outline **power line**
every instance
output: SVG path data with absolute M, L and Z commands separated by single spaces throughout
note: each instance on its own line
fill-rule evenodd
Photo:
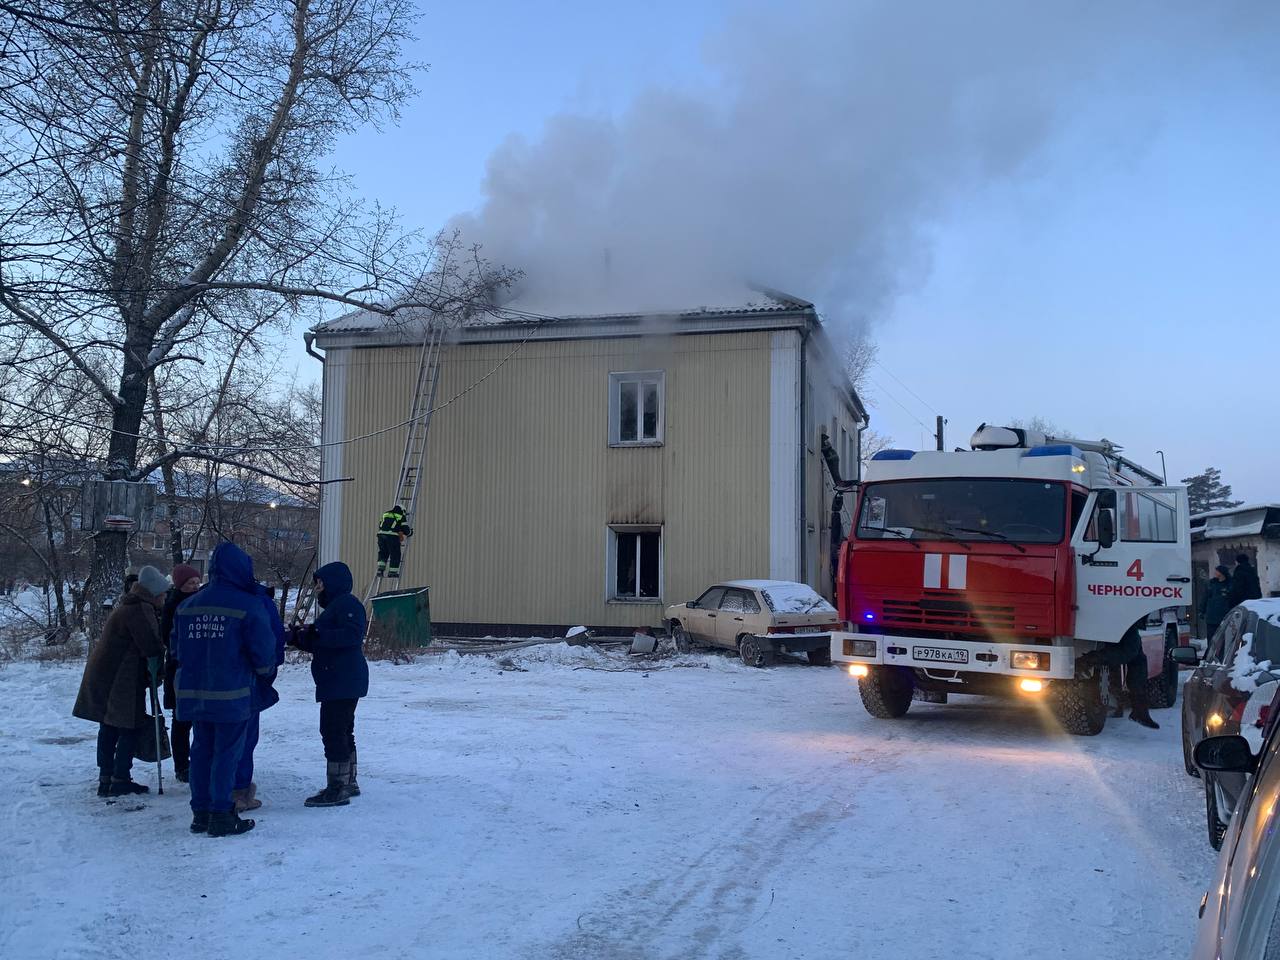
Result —
M 927 409 L 936 416 L 940 415 L 936 409 L 912 390 L 907 384 L 898 377 L 878 359 L 874 359 L 873 363 L 878 366 L 913 397 L 923 405 Z
M 900 407 L 912 419 L 923 428 L 927 430 L 933 430 L 917 416 L 891 392 L 884 388 L 882 384 L 872 378 L 868 378 L 877 388 L 881 390 Z

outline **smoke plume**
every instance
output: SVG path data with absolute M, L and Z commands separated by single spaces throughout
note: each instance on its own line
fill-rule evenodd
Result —
M 489 159 L 481 209 L 457 219 L 466 237 L 483 242 L 487 258 L 525 271 L 522 302 L 578 311 L 654 310 L 709 305 L 742 292 L 744 283 L 768 285 L 816 302 L 833 319 L 855 324 L 875 317 L 895 294 L 928 274 L 930 232 L 954 203 L 997 181 L 1032 175 L 1054 142 L 1082 118 L 1104 116 L 1113 141 L 1097 143 L 1099 155 L 1126 153 L 1158 129 L 1164 106 L 1222 66 L 1276 54 L 1276 4 L 1261 2 L 986 0 L 959 2 L 796 0 L 781 7 L 736 14 L 704 51 L 715 81 L 697 89 L 650 89 L 618 116 L 554 115 L 536 140 L 511 137 Z

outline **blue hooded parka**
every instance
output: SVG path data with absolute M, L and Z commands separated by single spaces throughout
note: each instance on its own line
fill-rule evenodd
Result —
M 254 578 L 251 558 L 232 543 L 221 543 L 214 549 L 210 563 L 210 582 L 176 609 L 172 644 L 179 666 L 176 676 L 176 719 L 191 722 L 235 723 L 248 720 L 254 705 L 258 677 L 270 677 L 277 667 L 277 641 Z
M 324 590 L 319 599 L 322 610 L 312 627 L 298 634 L 295 644 L 313 654 L 311 669 L 316 686 L 316 701 L 362 698 L 368 694 L 369 672 L 362 648 L 367 626 L 367 620 L 363 604 L 352 595 L 353 579 L 349 567 L 343 562 L 334 562 L 317 568 L 313 578 L 324 583 Z

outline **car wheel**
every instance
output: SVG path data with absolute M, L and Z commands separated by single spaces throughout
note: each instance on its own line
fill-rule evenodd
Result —
M 692 648 L 691 641 L 681 622 L 677 620 L 672 620 L 668 629 L 675 649 L 677 653 L 684 654 L 689 653 Z
M 914 677 L 909 668 L 879 665 L 870 667 L 867 676 L 860 678 L 858 682 L 859 693 L 864 707 L 871 716 L 880 719 L 895 719 L 906 714 L 911 704 L 914 685 Z
M 832 662 L 830 645 L 808 651 L 807 656 L 809 664 L 816 666 L 830 666 Z
M 762 668 L 771 665 L 774 659 L 774 651 L 771 644 L 755 636 L 745 635 L 739 638 L 739 653 L 744 664 L 753 667 Z
M 1175 643 L 1171 644 L 1169 636 L 1166 635 L 1163 665 L 1161 673 L 1157 677 L 1148 679 L 1148 697 L 1152 708 L 1169 708 L 1176 704 L 1178 689 L 1178 666 L 1171 656 L 1172 645 L 1176 645 L 1176 633 L 1174 633 Z
M 1228 825 L 1221 819 L 1218 806 L 1215 779 L 1211 774 L 1207 774 L 1203 777 L 1205 790 L 1206 808 L 1206 817 L 1209 841 L 1214 850 L 1220 850 L 1223 842 Z
M 1096 677 L 1092 679 L 1055 682 L 1051 688 L 1050 707 L 1053 714 L 1063 729 L 1070 734 L 1081 736 L 1094 736 L 1101 732 L 1105 725 L 1108 710 L 1102 699 L 1099 681 Z

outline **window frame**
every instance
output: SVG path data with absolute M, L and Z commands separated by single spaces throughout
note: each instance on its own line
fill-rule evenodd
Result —
M 665 441 L 665 370 L 642 370 L 638 371 L 613 371 L 609 372 L 608 421 L 608 442 L 610 447 L 645 447 L 662 446 Z M 624 383 L 639 383 L 636 413 L 636 440 L 622 440 L 621 405 L 621 390 Z M 644 386 L 651 383 L 656 385 L 657 410 L 655 436 L 643 437 L 644 417 Z
M 665 592 L 665 567 L 664 526 L 660 524 L 607 524 L 606 531 L 605 597 L 607 603 L 626 604 L 651 604 L 662 605 Z M 617 534 L 657 533 L 658 537 L 658 593 L 655 597 L 621 595 L 617 594 Z M 637 539 L 636 545 L 637 553 L 636 588 L 639 593 L 641 540 Z

